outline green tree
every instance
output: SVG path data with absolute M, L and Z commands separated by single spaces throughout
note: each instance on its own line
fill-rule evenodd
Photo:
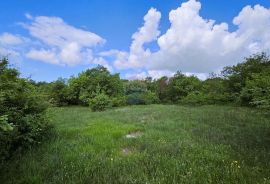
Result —
M 101 66 L 97 66 L 96 68 L 93 68 L 85 71 L 79 74 L 77 78 L 73 77 L 69 80 L 68 84 L 70 91 L 70 95 L 73 102 L 77 100 L 78 104 L 88 105 L 90 99 L 95 97 L 97 89 L 98 88 L 111 98 L 111 97 L 115 97 L 123 95 L 123 83 L 120 78 L 118 74 L 110 74 L 110 73 L 105 67 Z
M 49 94 L 51 103 L 52 103 L 58 106 L 63 106 L 68 104 L 69 102 L 69 90 L 65 79 L 59 78 L 59 79 L 55 81 L 50 84 L 50 89 Z
M 170 79 L 168 85 L 167 93 L 168 99 L 170 99 L 171 102 L 179 102 L 182 98 L 186 97 L 189 93 L 197 91 L 199 91 L 201 87 L 201 81 L 195 76 L 186 76 L 183 74 L 179 72 L 178 72 L 171 78 Z
M 235 101 L 233 102 L 239 101 L 239 99 L 242 89 L 246 86 L 246 82 L 251 79 L 254 74 L 258 74 L 269 71 L 270 69 L 270 60 L 268 56 L 264 53 L 260 53 L 262 54 L 257 54 L 250 57 L 246 58 L 244 62 L 238 64 L 233 66 L 225 67 L 223 71 L 222 70 L 222 74 L 225 80 L 225 86 L 227 90 L 227 91 L 230 95 L 230 101 Z M 248 103 L 242 102 L 240 103 L 244 104 Z
M 242 88 L 240 96 L 241 101 L 242 105 L 252 106 L 262 108 L 270 108 L 270 70 L 269 72 L 265 72 L 258 74 L 253 74 L 251 78 L 247 79 L 245 87 Z

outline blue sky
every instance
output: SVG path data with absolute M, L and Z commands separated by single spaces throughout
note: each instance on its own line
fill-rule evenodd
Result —
M 10 0 L 0 2 L 1 11 L 0 16 L 0 55 L 9 54 L 12 63 L 21 71 L 23 76 L 32 78 L 41 81 L 51 81 L 61 77 L 66 78 L 98 64 L 102 64 L 110 68 L 111 72 L 119 72 L 122 78 L 139 78 L 148 75 L 155 77 L 162 75 L 171 75 L 177 70 L 203 77 L 211 71 L 217 71 L 227 64 L 233 64 L 239 61 L 243 57 L 254 52 L 263 51 L 269 52 L 270 46 L 268 39 L 270 30 L 270 0 L 228 0 L 224 1 L 210 0 L 192 1 L 170 0 L 79 0 L 75 1 L 59 0 L 55 1 L 51 0 L 30 0 L 24 1 Z M 61 26 L 70 28 L 71 33 L 64 36 L 66 46 L 60 46 L 45 39 L 52 39 L 56 33 L 61 39 Z M 60 18 L 55 28 L 60 30 L 53 30 L 51 35 L 42 33 L 39 29 L 48 30 L 44 26 L 52 25 L 48 31 L 54 28 L 55 18 Z M 81 35 L 89 36 L 89 41 L 84 42 L 84 38 L 78 37 L 72 38 L 73 34 L 80 34 L 80 30 L 84 31 Z M 222 23 L 228 24 L 228 30 L 224 24 L 220 31 L 213 32 L 213 27 Z M 169 13 L 178 8 L 173 21 L 169 21 Z M 209 19 L 216 21 L 209 28 L 205 28 Z M 242 15 L 235 25 L 233 21 L 242 11 Z M 204 49 L 204 46 L 211 50 L 217 54 L 209 53 Z M 246 32 L 257 28 L 251 36 Z M 252 6 L 244 12 L 242 9 L 248 5 Z M 96 35 L 95 40 L 87 33 L 92 33 Z M 99 54 L 114 50 L 109 54 Z M 47 58 L 43 53 L 53 56 Z M 166 34 L 169 29 L 173 34 Z M 223 46 L 215 50 L 221 43 Z M 131 36 L 137 33 L 137 38 Z M 45 19 L 38 19 L 41 15 Z M 47 21 L 47 25 L 40 21 Z M 147 21 L 143 18 L 148 15 Z M 82 55 L 76 58 L 75 54 Z M 260 7 L 254 8 L 259 3 Z M 46 59 L 52 59 L 47 63 Z M 135 48 L 131 49 L 133 43 Z M 77 38 L 82 39 L 77 42 Z M 121 53 L 124 57 L 120 57 Z

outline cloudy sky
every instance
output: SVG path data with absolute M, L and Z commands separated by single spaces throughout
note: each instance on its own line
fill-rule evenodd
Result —
M 165 75 L 170 76 L 178 70 L 190 75 L 196 75 L 202 79 L 206 77 L 210 72 L 218 72 L 225 66 L 240 62 L 243 58 L 252 54 L 264 51 L 270 54 L 270 0 L 226 0 L 221 1 L 213 0 L 191 0 L 187 1 L 179 0 L 78 0 L 74 1 L 60 0 L 30 0 L 24 1 L 10 0 L 0 2 L 1 11 L 0 16 L 0 55 L 9 57 L 11 64 L 21 71 L 23 77 L 30 77 L 35 80 L 42 81 L 51 81 L 61 77 L 67 78 L 72 75 L 76 75 L 83 70 L 94 67 L 99 64 L 104 66 L 114 73 L 120 73 L 122 78 L 133 79 L 149 76 L 156 78 Z

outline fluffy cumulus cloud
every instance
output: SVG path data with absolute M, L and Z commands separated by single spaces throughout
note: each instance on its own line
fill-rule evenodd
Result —
M 115 66 L 120 69 L 134 67 L 143 67 L 142 63 L 137 61 L 143 61 L 145 57 L 150 57 L 151 53 L 149 49 L 144 49 L 144 44 L 149 43 L 156 40 L 160 33 L 160 31 L 158 30 L 160 18 L 161 18 L 161 13 L 156 10 L 157 9 L 151 8 L 148 12 L 144 17 L 144 25 L 138 29 L 138 31 L 133 34 L 132 39 L 133 39 L 132 43 L 130 47 L 130 51 L 129 53 L 125 52 L 114 52 L 116 51 L 111 52 L 112 54 L 116 56 Z
M 25 55 L 29 58 L 34 60 L 38 60 L 54 64 L 74 66 L 79 64 L 86 63 L 90 64 L 93 59 L 93 55 L 92 48 L 96 46 L 105 42 L 105 40 L 96 34 L 91 32 L 76 28 L 68 24 L 58 17 L 49 17 L 43 16 L 33 17 L 27 13 L 26 16 L 30 21 L 29 23 L 22 23 L 23 27 L 28 30 L 31 36 L 41 42 L 41 48 L 31 48 L 29 52 Z
M 158 39 L 158 44 L 160 48 L 159 52 L 153 53 L 151 57 L 153 62 L 147 67 L 159 69 L 166 68 L 172 70 L 177 68 L 185 72 L 195 72 L 200 73 L 213 71 L 217 70 L 226 65 L 230 65 L 240 61 L 242 57 L 261 51 L 270 51 L 269 39 L 270 33 L 270 10 L 258 5 L 253 8 L 248 6 L 243 9 L 238 16 L 234 18 L 233 23 L 239 28 L 233 32 L 228 31 L 228 23 L 215 24 L 215 20 L 207 20 L 202 18 L 199 14 L 201 7 L 201 3 L 194 0 L 190 0 L 175 10 L 171 11 L 169 17 L 171 25 L 167 32 Z M 256 22 L 259 26 L 253 25 Z
M 259 5 L 253 7 L 249 6 L 244 7 L 240 13 L 233 20 L 233 24 L 238 28 L 230 33 L 228 23 L 222 23 L 218 24 L 213 20 L 205 19 L 199 15 L 202 7 L 201 2 L 194 0 L 189 0 L 176 9 L 171 11 L 169 14 L 170 27 L 165 33 L 159 36 L 158 24 L 161 16 L 159 12 L 151 8 L 144 18 L 145 24 L 133 36 L 133 41 L 130 47 L 130 52 L 125 52 L 121 51 L 117 52 L 115 50 L 111 53 L 115 58 L 114 63 L 116 67 L 121 69 L 126 68 L 147 68 L 149 76 L 152 70 L 159 74 L 165 71 L 171 71 L 169 73 L 179 70 L 188 74 L 194 74 L 204 79 L 207 73 L 219 70 L 224 66 L 234 64 L 240 61 L 243 57 L 262 51 L 270 53 L 270 10 Z M 155 40 L 159 48 L 157 52 L 152 52 L 148 49 L 143 47 L 144 44 Z

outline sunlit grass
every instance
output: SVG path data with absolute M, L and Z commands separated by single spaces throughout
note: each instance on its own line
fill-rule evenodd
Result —
M 270 183 L 270 124 L 269 117 L 262 113 L 250 109 L 233 107 L 214 106 L 188 107 L 169 105 L 152 105 L 150 106 L 138 106 L 118 108 L 102 112 L 91 112 L 89 108 L 79 107 L 55 108 L 49 110 L 49 114 L 56 129 L 56 135 L 39 147 L 28 152 L 22 156 L 11 161 L 0 173 L 1 183 L 104 183 L 215 183 Z M 140 132 L 140 137 L 127 139 L 126 135 L 133 132 Z

